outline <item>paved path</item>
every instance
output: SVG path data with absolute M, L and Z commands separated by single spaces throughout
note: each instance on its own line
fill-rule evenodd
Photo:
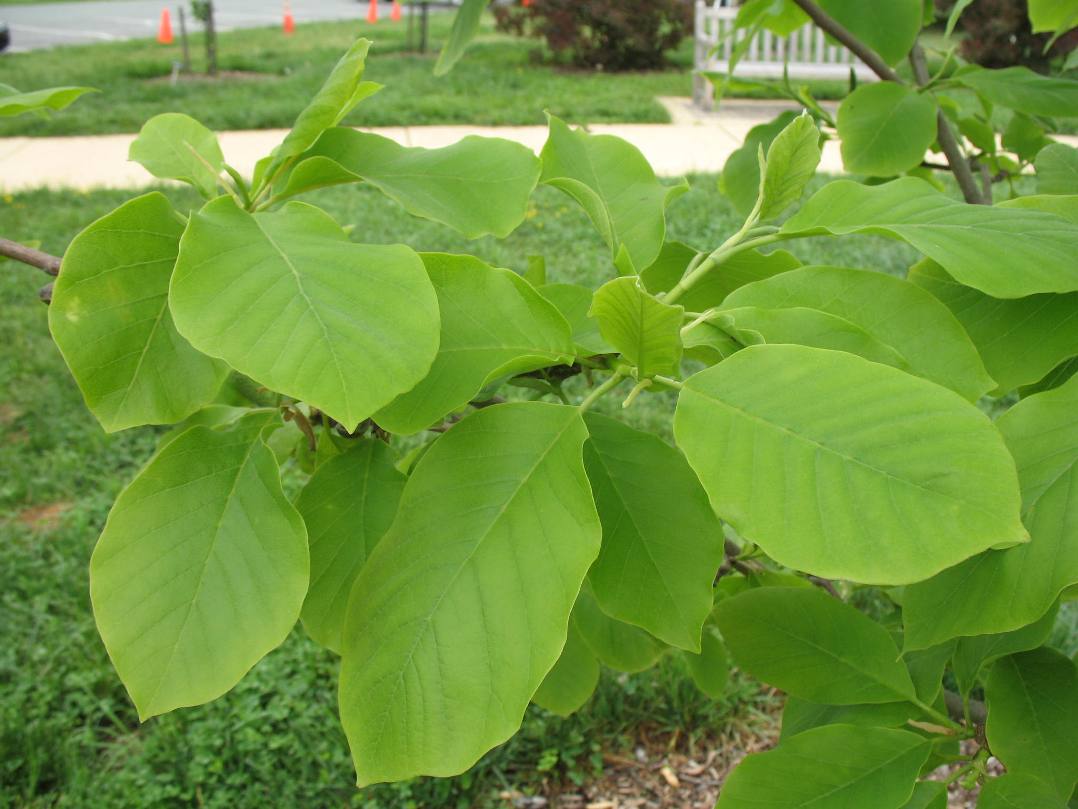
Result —
M 177 6 L 182 4 L 189 13 L 188 0 L 102 0 L 98 2 L 67 2 L 0 6 L 0 19 L 8 22 L 12 35 L 11 53 L 63 45 L 96 43 L 156 36 L 162 10 L 168 6 L 172 15 L 174 32 L 178 36 Z M 280 25 L 283 19 L 283 0 L 216 0 L 216 17 L 219 30 Z M 290 0 L 296 23 L 326 20 L 349 19 L 365 19 L 368 4 L 359 0 Z M 380 5 L 381 16 L 387 16 L 390 8 L 389 2 Z M 188 14 L 189 24 L 199 27 Z

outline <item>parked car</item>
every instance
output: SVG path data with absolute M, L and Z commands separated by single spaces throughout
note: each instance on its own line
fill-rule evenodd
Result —
M 0 20 L 0 53 L 9 47 L 11 39 L 8 25 L 4 22 Z

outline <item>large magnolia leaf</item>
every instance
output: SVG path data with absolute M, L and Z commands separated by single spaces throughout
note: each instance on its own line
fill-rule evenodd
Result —
M 83 230 L 67 248 L 49 309 L 49 328 L 91 411 L 106 430 L 115 431 L 138 425 L 180 422 L 213 399 L 228 372 L 227 365 L 197 352 L 176 330 L 168 306 L 168 288 L 184 227 L 164 195 L 154 192 L 128 202 Z
M 1078 149 L 1063 143 L 1053 143 L 1038 152 L 1035 161 L 1038 194 L 1064 194 L 1068 195 L 1078 193 Z
M 511 403 L 479 410 L 453 427 L 422 457 L 404 489 L 396 521 L 369 558 L 354 586 L 346 622 L 340 686 L 340 709 L 361 785 L 423 774 L 446 776 L 460 773 L 518 729 L 528 703 L 563 651 L 571 609 L 589 567 L 598 554 L 601 530 L 583 467 L 582 447 L 588 433 L 577 409 L 543 403 Z
M 1078 117 L 1078 80 L 1046 76 L 1035 72 L 1024 66 L 1018 66 L 992 70 L 971 65 L 954 72 L 951 79 L 976 91 L 991 102 L 1033 115 L 1056 117 Z
M 1078 781 L 1078 691 L 1078 666 L 1060 652 L 1044 647 L 1036 650 L 1006 657 L 992 667 L 985 689 L 988 711 L 986 735 L 993 754 L 1003 763 L 1009 773 L 1029 775 L 1040 779 L 1054 788 L 1061 799 L 1069 799 Z
M 632 673 L 643 671 L 654 665 L 668 648 L 644 630 L 614 619 L 601 610 L 589 586 L 584 586 L 572 611 L 572 623 L 593 653 L 603 664 L 617 671 Z
M 194 118 L 178 113 L 165 113 L 153 117 L 144 124 L 138 136 L 132 143 L 129 150 L 129 159 L 139 163 L 153 176 L 164 179 L 177 179 L 192 185 L 208 198 L 217 194 L 218 178 L 224 167 L 224 159 L 216 135 Z
M 874 50 L 890 65 L 895 65 L 905 59 L 916 40 L 922 26 L 923 6 L 921 0 L 891 0 L 891 2 L 867 4 L 859 0 L 819 0 L 819 5 L 856 37 Z
M 340 651 L 348 598 L 353 584 L 367 559 L 394 519 L 406 478 L 394 465 L 394 457 L 385 442 L 365 439 L 319 466 L 299 496 L 296 505 L 307 526 L 311 558 L 311 579 L 301 618 L 311 638 L 335 651 Z
M 603 529 L 602 549 L 588 576 L 603 611 L 613 617 L 641 627 L 669 644 L 699 653 L 702 627 L 713 605 L 712 583 L 724 554 L 723 532 L 704 491 L 681 453 L 657 437 L 631 428 L 611 418 L 590 413 L 585 417 L 590 436 L 584 452 L 585 464 Z
M 916 582 L 987 548 L 1026 541 L 1027 537 L 1019 519 L 1019 497 L 1014 463 L 995 428 L 976 407 L 933 383 L 847 353 L 787 344 L 750 347 L 687 380 L 679 398 L 674 424 L 676 439 L 705 487 L 719 516 L 783 565 L 830 578 L 847 578 L 858 582 L 896 584 Z
M 919 165 L 936 137 L 936 105 L 931 96 L 893 82 L 861 85 L 843 101 L 839 108 L 837 120 L 844 166 L 847 171 L 885 177 L 899 174 Z
M 767 150 L 762 192 L 763 199 L 759 217 L 762 222 L 775 218 L 800 199 L 806 186 L 814 175 L 821 158 L 820 133 L 814 121 L 806 111 L 782 130 Z
M 874 233 L 902 239 L 942 265 L 957 280 L 995 297 L 1012 298 L 1043 292 L 1078 292 L 1078 264 L 1072 259 L 1078 251 L 1078 227 L 1055 215 L 1039 211 L 965 204 L 938 192 L 922 179 L 904 178 L 873 188 L 848 181 L 833 181 L 814 195 L 781 229 L 787 235 Z
M 808 307 L 835 315 L 855 324 L 882 343 L 891 346 L 906 362 L 910 371 L 954 390 L 965 398 L 974 401 L 994 387 L 973 344 L 954 315 L 936 299 L 912 284 L 878 272 L 832 267 L 805 267 L 741 287 L 730 294 L 723 306 L 732 308 L 750 306 L 773 308 Z
M 1044 644 L 1050 637 L 1058 612 L 1054 606 L 1040 619 L 1032 624 L 1010 632 L 961 638 L 956 644 L 951 666 L 959 691 L 967 696 L 976 685 L 978 676 L 983 668 L 1002 657 L 1034 649 Z
M 142 719 L 178 708 L 210 702 L 232 688 L 254 664 L 286 638 L 299 616 L 308 581 L 309 564 L 304 523 L 282 492 L 277 465 L 261 437 L 274 415 L 263 411 L 247 416 L 227 431 L 195 426 L 167 445 L 117 498 L 90 562 L 90 591 L 97 625 L 107 650 Z
M 1061 387 L 1023 399 L 1002 417 L 997 424 L 1016 462 L 1021 485 L 1024 517 L 1033 541 L 1019 547 L 985 552 L 928 580 L 906 588 L 903 598 L 906 649 L 926 648 L 952 637 L 990 634 L 1016 630 L 1040 619 L 1066 587 L 1078 582 L 1078 440 L 1078 423 L 1073 416 L 1078 405 L 1078 377 L 1073 377 Z
M 97 91 L 86 87 L 60 87 L 48 88 L 35 91 L 20 92 L 7 85 L 0 85 L 0 117 L 12 117 L 26 113 L 47 110 L 57 111 L 65 108 L 86 93 Z
M 435 425 L 445 415 L 467 404 L 489 381 L 507 375 L 521 373 L 546 366 L 571 363 L 575 353 L 568 324 L 553 305 L 513 271 L 491 267 L 471 256 L 429 253 L 421 256 L 437 296 L 441 315 L 440 347 L 433 365 L 425 378 L 374 416 L 379 425 L 392 432 L 408 435 Z
M 929 741 L 911 732 L 894 729 L 831 725 L 810 730 L 785 740 L 775 750 L 749 756 L 726 778 L 715 809 L 799 809 L 812 806 L 822 809 L 900 809 L 910 799 L 918 773 L 930 753 Z
M 527 147 L 506 139 L 469 136 L 452 145 L 440 149 L 408 148 L 380 135 L 338 127 L 325 131 L 311 150 L 304 153 L 288 181 L 285 195 L 294 187 L 296 192 L 336 182 L 367 181 L 402 205 L 409 213 L 448 225 L 469 238 L 491 234 L 504 238 L 524 220 L 529 198 L 539 178 L 541 162 Z M 336 167 L 336 174 L 327 174 L 331 167 Z
M 455 16 L 448 40 L 440 53 L 433 73 L 438 76 L 444 75 L 450 71 L 463 55 L 469 43 L 478 32 L 483 12 L 492 0 L 463 0 Z
M 977 348 L 988 372 L 996 382 L 995 395 L 1002 395 L 1040 380 L 1063 361 L 1078 354 L 1078 292 L 1065 294 L 1042 294 L 1013 299 L 994 298 L 957 282 L 934 262 L 925 259 L 910 269 L 909 280 L 933 295 L 953 312 Z
M 621 352 L 627 362 L 636 367 L 640 378 L 676 373 L 681 360 L 682 350 L 680 334 L 685 308 L 663 303 L 646 291 L 637 276 L 626 276 L 608 282 L 596 291 L 590 313 L 598 322 L 602 338 Z
M 666 234 L 665 207 L 688 188 L 685 184 L 667 188 L 659 182 L 647 161 L 637 148 L 622 139 L 609 135 L 591 135 L 580 129 L 574 130 L 558 118 L 549 115 L 549 136 L 541 154 L 543 166 L 541 181 L 565 192 L 580 204 L 610 249 L 611 255 L 623 272 L 633 274 L 651 264 L 659 255 Z
M 782 716 L 781 736 L 783 740 L 813 728 L 836 724 L 854 725 L 868 727 L 901 727 L 910 719 L 920 716 L 920 712 L 908 702 L 875 703 L 856 705 L 828 705 L 815 703 L 793 696 L 787 696 Z
M 1059 796 L 1049 785 L 1039 778 L 1023 774 L 1008 773 L 998 777 L 986 779 L 979 795 L 977 809 L 1067 809 L 1067 801 Z
M 358 423 L 420 381 L 427 373 L 437 352 L 439 322 L 437 297 L 418 256 L 407 247 L 351 244 L 343 230 L 323 211 L 302 203 L 290 203 L 278 212 L 250 214 L 238 208 L 231 199 L 221 197 L 193 214 L 183 237 L 170 291 L 170 307 L 178 329 L 199 351 L 227 360 L 233 367 L 273 390 L 304 400 L 353 430 Z
M 732 657 L 745 671 L 801 699 L 831 705 L 849 705 L 900 702 L 916 698 L 914 685 L 891 636 L 883 626 L 818 588 L 762 587 L 720 601 L 716 608 L 718 624 Z
M 590 698 L 598 683 L 600 674 L 600 664 L 574 625 L 570 623 L 566 643 L 561 655 L 532 698 L 534 703 L 560 716 L 566 717 L 580 709 Z

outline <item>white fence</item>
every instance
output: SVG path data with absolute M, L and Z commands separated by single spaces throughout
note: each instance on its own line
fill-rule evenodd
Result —
M 785 38 L 762 30 L 753 40 L 735 69 L 735 75 L 747 78 L 781 78 L 786 66 L 792 79 L 846 79 L 852 67 L 860 80 L 871 81 L 877 77 L 845 47 L 829 41 L 820 29 L 809 23 Z M 749 33 L 745 30 L 735 30 L 734 23 L 738 10 L 734 0 L 696 0 L 695 15 L 695 57 L 694 100 L 701 105 L 709 108 L 713 103 L 713 87 L 707 79 L 699 75 L 701 71 L 727 72 L 730 53 Z

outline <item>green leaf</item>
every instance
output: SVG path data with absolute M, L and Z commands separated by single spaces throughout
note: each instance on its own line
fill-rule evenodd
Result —
M 912 680 L 888 631 L 854 608 L 816 588 L 782 587 L 762 587 L 722 600 L 716 607 L 716 616 L 721 633 L 735 662 L 748 673 L 797 697 L 829 705 L 852 705 L 897 702 L 917 698 Z
M 682 333 L 682 339 L 685 357 L 711 366 L 731 356 L 743 346 L 720 327 L 707 321 L 695 321 L 685 328 Z
M 585 356 L 612 353 L 614 349 L 604 341 L 600 333 L 598 321 L 589 315 L 593 299 L 593 291 L 585 286 L 574 284 L 547 284 L 537 288 L 538 292 L 557 308 L 569 324 L 572 332 L 572 337 L 577 353 Z
M 676 438 L 709 494 L 716 512 L 738 532 L 785 566 L 822 576 L 866 583 L 898 584 L 918 581 L 987 548 L 1027 541 L 1019 517 L 1019 498 L 1014 463 L 994 427 L 978 409 L 949 390 L 903 372 L 846 353 L 791 345 L 752 346 L 685 381 L 673 423 Z
M 903 805 L 902 809 L 948 809 L 948 793 L 946 785 L 941 782 L 933 781 L 921 781 L 916 784 L 913 795 L 907 803 Z
M 83 395 L 87 405 L 104 428 L 111 432 L 138 425 L 180 422 L 212 400 L 228 372 L 227 365 L 197 352 L 176 330 L 168 306 L 169 281 L 176 259 L 183 226 L 164 195 L 154 192 L 129 201 L 82 231 L 67 248 L 48 312 L 50 330 Z
M 755 206 L 760 188 L 760 166 L 758 155 L 761 148 L 766 152 L 781 132 L 798 119 L 798 114 L 792 111 L 785 111 L 768 123 L 757 125 L 750 129 L 745 138 L 743 145 L 731 153 L 725 163 L 720 177 L 719 190 L 730 199 L 738 213 L 746 217 Z
M 1078 116 L 1078 81 L 1059 77 L 1044 76 L 1022 66 L 1009 67 L 1000 69 L 988 69 L 969 64 L 952 74 L 951 79 L 975 91 L 992 103 L 1025 113 L 1053 118 Z
M 986 735 L 993 754 L 1003 763 L 1009 773 L 1034 776 L 1055 789 L 1058 797 L 1063 800 L 1069 798 L 1078 780 L 1078 705 L 1078 669 L 1073 661 L 1053 649 L 1043 648 L 1003 658 L 992 667 L 985 689 L 988 712 Z
M 906 370 L 909 364 L 894 348 L 878 340 L 855 324 L 843 318 L 813 308 L 795 307 L 767 309 L 752 306 L 718 310 L 709 319 L 743 345 L 790 343 L 849 352 L 870 360 Z
M 772 308 L 807 307 L 829 313 L 855 324 L 880 342 L 893 348 L 906 361 L 911 372 L 954 390 L 968 400 L 975 401 L 995 386 L 986 372 L 975 347 L 954 315 L 934 297 L 912 284 L 879 272 L 833 267 L 804 267 L 740 287 L 726 298 L 724 306 L 733 308 L 751 306 Z
M 641 432 L 605 416 L 589 413 L 585 419 L 591 437 L 584 449 L 585 465 L 603 528 L 603 547 L 588 576 L 603 611 L 615 618 L 639 626 L 669 644 L 694 652 L 700 652 L 701 630 L 713 604 L 712 584 L 724 554 L 723 529 L 696 477 L 681 454 L 654 434 Z
M 851 33 L 874 50 L 890 65 L 895 65 L 906 58 L 916 40 L 922 25 L 923 14 L 921 0 L 892 0 L 892 2 L 867 4 L 858 0 L 819 0 L 820 7 L 840 23 Z
M 193 214 L 182 240 L 170 292 L 170 306 L 179 331 L 199 350 L 222 359 L 270 389 L 308 402 L 351 429 L 427 375 L 438 346 L 438 301 L 419 256 L 404 246 L 361 245 L 350 243 L 344 231 L 327 214 L 312 206 L 294 202 L 275 212 L 250 214 L 240 209 L 228 198 L 218 198 Z
M 782 716 L 781 741 L 813 728 L 836 724 L 853 725 L 867 727 L 901 727 L 910 719 L 920 715 L 918 710 L 907 702 L 897 702 L 851 705 L 830 705 L 815 703 L 793 696 L 788 695 Z
M 949 39 L 953 33 L 962 13 L 975 1 L 973 0 L 958 0 L 952 9 L 947 22 L 945 30 L 945 38 Z
M 159 178 L 180 180 L 193 186 L 205 197 L 216 197 L 220 173 L 224 167 L 224 158 L 215 134 L 195 119 L 179 113 L 165 113 L 153 117 L 144 124 L 138 136 L 130 145 L 129 159 L 139 163 L 152 175 Z
M 748 0 L 740 5 L 735 23 L 738 28 L 749 28 L 758 24 L 781 37 L 786 37 L 810 22 L 809 17 L 790 0 Z
M 609 281 L 596 291 L 589 314 L 597 320 L 603 339 L 618 350 L 631 365 L 636 366 L 640 379 L 676 373 L 680 363 L 682 351 L 680 332 L 685 308 L 662 303 L 646 291 L 637 276 L 626 276 Z
M 455 16 L 449 37 L 440 54 L 434 69 L 434 76 L 441 76 L 449 73 L 463 55 L 469 43 L 478 32 L 483 11 L 490 4 L 490 0 L 463 0 L 460 7 Z
M 1043 32 L 1062 33 L 1078 25 L 1078 9 L 1071 0 L 1029 0 L 1028 5 L 1029 16 L 1033 32 Z
M 934 262 L 925 259 L 911 268 L 908 280 L 930 293 L 950 309 L 968 334 L 980 355 L 988 372 L 996 381 L 994 395 L 1003 395 L 1019 387 L 1037 382 L 1063 361 L 1078 354 L 1078 319 L 1075 314 L 1078 303 L 1078 293 L 1033 295 L 1015 299 L 996 299 L 957 282 Z
M 574 625 L 570 623 L 566 643 L 561 655 L 536 692 L 532 699 L 535 704 L 560 716 L 566 717 L 576 712 L 589 700 L 599 682 L 600 668 L 598 661 Z
M 437 296 L 441 315 L 440 349 L 427 377 L 375 414 L 376 423 L 393 433 L 410 434 L 427 429 L 449 413 L 469 403 L 491 380 L 548 366 L 572 363 L 574 351 L 568 324 L 552 304 L 513 271 L 494 268 L 473 257 L 432 253 L 421 256 Z
M 308 581 L 309 564 L 304 523 L 282 492 L 277 466 L 261 435 L 273 426 L 273 412 L 262 411 L 247 416 L 225 431 L 195 426 L 174 440 L 153 458 L 116 500 L 90 562 L 90 593 L 97 625 L 110 657 L 143 719 L 175 709 L 209 702 L 231 689 L 257 661 L 285 640 L 298 618 Z
M 82 87 L 56 87 L 26 92 L 19 92 L 10 87 L 11 92 L 0 92 L 0 117 L 14 117 L 25 113 L 46 110 L 58 111 L 65 108 L 86 93 L 98 92 L 92 88 Z M 7 88 L 10 86 L 2 85 L 1 87 Z
M 406 479 L 394 466 L 394 458 L 388 446 L 379 440 L 365 439 L 320 465 L 300 494 L 296 505 L 307 526 L 311 558 L 311 581 L 301 616 L 305 627 L 313 639 L 334 651 L 340 651 L 348 598 L 353 584 L 364 564 L 393 521 Z
M 1032 161 L 1041 150 L 1053 142 L 1047 138 L 1044 128 L 1029 117 L 1021 113 L 1014 113 L 1011 118 L 1003 134 L 1002 141 L 1003 148 L 1017 155 L 1022 161 Z
M 893 82 L 880 82 L 861 85 L 843 101 L 838 110 L 837 122 L 844 167 L 850 172 L 885 177 L 900 174 L 919 165 L 936 137 L 936 105 L 931 96 Z
M 699 654 L 683 652 L 690 676 L 697 687 L 705 694 L 715 700 L 721 699 L 725 693 L 730 674 L 730 665 L 724 642 L 716 627 L 709 623 L 704 625 L 701 641 L 701 650 Z
M 998 777 L 986 779 L 981 790 L 976 809 L 1067 809 L 1067 802 L 1054 792 L 1052 788 L 1041 779 L 1023 774 L 1008 773 Z
M 324 161 L 328 161 L 342 172 L 338 181 L 351 182 L 361 180 L 369 182 L 414 215 L 448 225 L 470 239 L 490 234 L 504 238 L 524 220 L 529 198 L 539 178 L 540 161 L 527 147 L 505 139 L 468 136 L 453 145 L 438 149 L 408 148 L 380 135 L 337 127 L 324 132 L 313 147 L 302 155 L 281 196 L 328 184 L 331 179 Z
M 511 403 L 478 410 L 445 433 L 420 460 L 405 488 L 394 524 L 369 558 L 353 588 L 346 625 L 340 682 L 340 712 L 362 785 L 424 774 L 442 776 L 461 773 L 518 729 L 528 703 L 563 651 L 571 609 L 589 567 L 599 552 L 601 530 L 583 467 L 582 447 L 588 433 L 577 409 L 543 403 Z
M 901 730 L 833 725 L 807 731 L 784 741 L 774 750 L 749 756 L 726 778 L 715 809 L 796 809 L 812 806 L 830 809 L 899 809 L 910 799 L 918 773 L 930 753 L 930 742 L 916 734 Z
M 647 161 L 637 148 L 615 136 L 589 134 L 581 129 L 574 130 L 558 118 L 549 115 L 549 136 L 541 154 L 543 166 L 541 182 L 558 188 L 573 198 L 585 211 L 611 251 L 611 257 L 625 274 L 634 274 L 650 264 L 659 256 L 666 234 L 665 213 L 666 206 L 689 188 L 685 183 L 671 187 L 661 185 Z
M 653 666 L 669 648 L 643 630 L 612 618 L 602 611 L 589 587 L 584 586 L 572 611 L 572 622 L 596 657 L 605 665 L 617 671 L 631 673 L 643 671 Z
M 1044 644 L 1050 637 L 1058 612 L 1058 607 L 1054 605 L 1044 616 L 1028 626 L 1010 632 L 959 638 L 952 661 L 952 668 L 960 692 L 966 696 L 973 690 L 982 669 L 1002 657 L 1019 652 L 1032 650 Z
M 1078 193 L 1078 149 L 1061 143 L 1054 143 L 1047 146 L 1037 154 L 1035 164 L 1037 179 L 1037 190 L 1039 194 L 1049 194 L 1068 195 Z
M 821 158 L 820 133 L 813 119 L 805 111 L 779 133 L 768 149 L 762 189 L 763 201 L 759 220 L 764 221 L 775 218 L 800 199 L 807 185 L 814 175 Z
M 874 188 L 849 181 L 834 181 L 819 191 L 782 227 L 782 234 L 798 235 L 871 233 L 902 239 L 944 267 L 955 279 L 995 297 L 1014 298 L 1041 292 L 1066 292 L 1078 290 L 1078 266 L 1073 259 L 1078 250 L 1078 227 L 1055 215 L 1037 211 L 961 203 L 935 190 L 928 184 L 916 178 L 903 178 Z
M 1019 547 L 989 551 L 952 568 L 931 579 L 906 588 L 903 599 L 906 650 L 927 647 L 952 637 L 991 634 L 1015 630 L 1041 619 L 1066 587 L 1078 582 L 1078 544 L 1075 540 L 1075 525 L 1078 518 L 1078 425 L 1073 417 L 1078 401 L 1078 376 L 1060 387 L 1022 400 L 997 421 L 998 426 L 1017 465 L 1022 493 L 1023 516 L 1033 541 Z

